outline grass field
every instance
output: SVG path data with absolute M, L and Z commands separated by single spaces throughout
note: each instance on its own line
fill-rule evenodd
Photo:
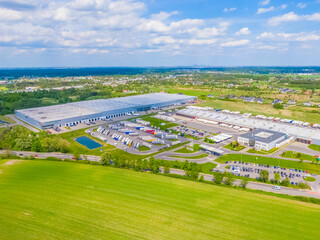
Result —
M 235 143 L 231 143 L 229 144 L 224 146 L 224 148 L 234 151 L 240 151 L 244 149 L 245 149 L 245 147 L 241 145 L 237 146 L 235 146 Z
M 139 145 L 139 151 L 148 151 L 151 149 L 145 146 L 141 145 L 140 147 Z
M 313 150 L 318 151 L 320 151 L 320 145 L 312 144 L 311 143 L 308 147 Z
M 275 166 L 279 166 L 281 167 L 298 169 L 308 171 L 311 173 L 320 174 L 320 165 L 308 163 L 306 162 L 301 163 L 298 161 L 287 160 L 278 158 L 273 158 L 261 156 L 258 157 L 253 155 L 235 154 L 227 154 L 215 160 L 216 161 L 221 163 L 225 163 L 227 161 L 240 161 L 254 163 L 267 165 L 267 164 Z
M 1 115 L 0 118 L 2 120 L 11 124 L 15 123 L 15 121 L 9 117 L 5 115 Z
M 291 151 L 287 151 L 283 153 L 282 152 L 281 156 L 287 158 L 300 159 L 301 156 L 302 161 L 303 160 L 314 161 L 316 161 L 316 157 L 311 155 L 301 153 Z M 299 156 L 300 153 L 300 157 Z
M 180 153 L 188 153 L 186 154 L 191 153 L 193 153 L 199 151 L 200 147 L 199 149 L 200 144 L 194 144 L 193 146 L 193 150 L 191 150 L 186 147 L 180 149 L 175 151 L 175 152 Z
M 167 121 L 161 119 L 155 118 L 151 116 L 147 116 L 140 118 L 146 121 L 149 121 L 150 123 L 150 125 L 160 127 L 161 130 L 165 130 L 172 127 L 178 126 L 178 124 Z M 161 125 L 161 123 L 165 123 L 165 125 Z
M 75 163 L 44 161 L 2 161 L 0 163 L 0 217 L 0 233 L 1 239 L 56 239 L 207 239 L 320 239 L 320 233 L 318 229 L 320 222 L 320 205 L 302 202 L 230 188 L 216 186 L 162 176 L 119 169 Z

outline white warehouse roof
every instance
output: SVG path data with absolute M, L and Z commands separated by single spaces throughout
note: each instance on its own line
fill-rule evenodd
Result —
M 197 97 L 176 94 L 158 93 L 153 94 L 149 94 L 130 96 L 117 98 L 103 99 L 94 100 L 70 103 L 50 106 L 18 110 L 16 111 L 30 118 L 34 119 L 39 122 L 46 122 L 57 121 L 62 119 L 66 119 L 101 113 L 102 112 L 112 111 L 120 109 L 133 108 L 141 107 L 160 104 L 164 104 L 168 102 L 175 101 L 182 101 Z

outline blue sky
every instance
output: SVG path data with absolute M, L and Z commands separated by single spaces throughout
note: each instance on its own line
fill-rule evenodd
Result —
M 311 65 L 320 65 L 320 0 L 263 0 L 259 1 L 249 0 L 88 0 L 0 0 L 0 67 L 110 66 L 184 66 L 197 65 L 220 66 L 233 66 L 262 65 L 266 66 Z

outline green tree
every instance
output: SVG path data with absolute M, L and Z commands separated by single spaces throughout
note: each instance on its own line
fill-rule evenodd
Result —
M 290 180 L 287 176 L 285 179 L 281 181 L 281 185 L 285 186 L 289 186 L 290 184 Z
M 170 172 L 170 166 L 168 162 L 165 162 L 164 165 L 164 173 L 169 174 Z
M 276 103 L 272 106 L 276 109 L 283 109 L 284 107 L 283 108 L 283 104 L 279 103 Z
M 204 181 L 204 177 L 205 176 L 201 175 L 199 180 L 200 182 L 204 182 L 205 180 Z
M 80 154 L 78 153 L 74 153 L 73 156 L 75 160 L 79 160 L 80 158 Z
M 108 152 L 103 152 L 102 156 L 101 154 L 101 159 L 100 161 L 101 165 L 110 165 L 112 161 L 112 158 L 110 153 Z
M 225 172 L 224 176 L 225 174 L 225 184 L 228 185 L 232 185 L 235 181 L 234 175 L 231 173 Z
M 266 170 L 262 170 L 260 173 L 260 180 L 263 182 L 267 182 L 269 178 L 269 172 Z
M 274 175 L 274 179 L 276 183 L 280 183 L 280 178 L 281 180 L 280 175 L 277 171 Z
M 246 189 L 248 183 L 248 179 L 247 178 L 243 178 L 245 179 L 242 179 L 240 183 L 240 187 L 243 187 L 241 188 Z
M 214 182 L 217 184 L 221 184 L 223 180 L 224 174 L 220 172 L 216 172 L 214 175 Z

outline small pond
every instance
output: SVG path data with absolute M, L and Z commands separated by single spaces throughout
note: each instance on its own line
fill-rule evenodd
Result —
M 91 150 L 94 149 L 101 147 L 102 147 L 102 145 L 95 141 L 85 136 L 82 136 L 77 138 L 76 137 L 75 141 L 86 147 Z

